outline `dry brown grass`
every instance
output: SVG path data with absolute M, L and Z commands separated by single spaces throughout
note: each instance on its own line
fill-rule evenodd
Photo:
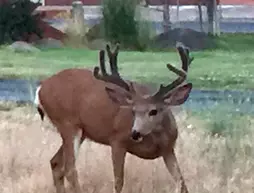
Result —
M 218 193 L 248 193 L 253 192 L 254 181 L 253 176 L 254 169 L 253 142 L 253 132 L 242 136 L 240 139 L 212 137 L 205 131 L 206 123 L 185 113 L 180 113 L 177 117 L 180 133 L 176 147 L 178 159 L 190 193 L 205 193 L 209 192 Z M 0 111 L 0 193 L 54 193 L 49 161 L 59 146 L 61 141 L 58 135 L 47 122 L 41 123 L 39 116 L 33 108 L 29 107 L 21 107 L 6 111 Z M 80 179 L 84 192 L 91 193 L 112 192 L 112 167 L 110 159 L 110 148 L 89 142 L 85 142 L 81 148 L 79 157 L 77 163 Z M 128 154 L 125 170 L 125 180 L 124 193 L 138 192 L 143 193 L 151 193 L 174 192 L 174 187 L 172 180 L 165 167 L 161 159 L 151 161 L 139 159 Z M 247 126 L 253 128 L 252 119 Z

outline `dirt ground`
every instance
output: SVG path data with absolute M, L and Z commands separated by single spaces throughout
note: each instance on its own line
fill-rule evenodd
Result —
M 177 118 L 180 134 L 176 148 L 177 156 L 179 160 L 180 166 L 188 187 L 191 193 L 206 193 L 210 192 L 223 193 L 249 193 L 253 192 L 254 184 L 253 171 L 254 173 L 254 157 L 248 150 L 252 151 L 253 147 L 253 131 L 237 141 L 237 146 L 233 146 L 233 142 L 222 137 L 212 137 L 204 130 L 205 122 L 194 117 L 190 114 L 185 112 L 179 112 Z M 28 107 L 20 107 L 12 109 L 1 108 L 0 115 L 0 193 L 55 193 L 54 189 L 50 169 L 49 161 L 60 145 L 60 137 L 54 130 L 47 120 L 42 123 L 35 109 Z M 83 190 L 88 193 L 112 192 L 113 183 L 112 168 L 110 157 L 110 150 L 108 147 L 96 144 L 92 142 L 85 142 L 82 146 L 77 163 L 79 173 L 79 177 Z M 143 193 L 153 193 L 174 192 L 174 184 L 161 159 L 150 161 L 137 158 L 128 154 L 125 169 L 125 178 L 124 193 L 138 192 Z M 249 128 L 254 128 L 252 123 Z

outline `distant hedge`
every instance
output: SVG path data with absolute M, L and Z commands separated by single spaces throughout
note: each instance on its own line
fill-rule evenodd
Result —
M 109 41 L 113 43 L 119 42 L 121 45 L 129 47 L 130 46 L 135 46 L 135 44 L 138 44 L 138 25 L 136 21 L 135 20 L 135 10 L 137 5 L 137 1 L 135 0 L 103 0 L 102 9 L 104 26 L 104 30 L 105 38 Z
M 29 0 L 5 0 L 7 1 L 3 1 L 0 5 L 0 44 L 2 44 L 20 40 L 27 41 L 30 34 L 35 34 L 41 37 L 42 33 L 38 25 L 39 18 L 39 14 L 33 14 L 33 12 L 37 7 L 41 5 L 40 3 L 34 3 Z

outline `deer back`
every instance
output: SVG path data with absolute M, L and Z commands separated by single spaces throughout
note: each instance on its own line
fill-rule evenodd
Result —
M 119 104 L 113 102 L 105 91 L 105 85 L 110 85 L 114 87 L 115 85 L 96 79 L 93 75 L 92 71 L 85 69 L 66 69 L 42 81 L 40 86 L 39 97 L 41 106 L 49 118 L 56 127 L 61 131 L 61 125 L 66 124 L 74 125 L 83 129 L 87 137 L 97 142 L 105 144 L 109 144 L 110 138 L 115 135 L 117 131 L 121 128 L 121 135 L 129 135 L 133 120 L 133 116 L 130 109 L 121 109 Z M 137 84 L 137 88 L 141 88 L 140 93 L 147 93 L 148 89 L 144 85 Z

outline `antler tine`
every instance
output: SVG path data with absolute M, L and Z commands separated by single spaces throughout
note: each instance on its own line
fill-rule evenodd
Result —
M 176 47 L 179 53 L 182 63 L 182 68 L 186 73 L 188 70 L 188 55 L 187 57 L 188 53 L 188 49 L 183 43 L 179 42 L 177 42 L 176 45 Z
M 93 72 L 94 77 L 98 79 L 100 79 L 100 75 L 99 72 L 100 68 L 97 66 L 95 66 Z
M 104 77 L 108 76 L 107 71 L 106 73 L 105 62 L 105 52 L 104 50 L 100 50 L 99 54 L 100 68 L 98 66 L 94 67 L 93 74 L 97 79 L 103 79 L 103 75 Z M 102 73 L 102 77 L 99 73 L 99 72 L 101 68 Z
M 120 46 L 118 42 L 117 44 L 113 55 L 114 61 L 113 59 L 114 63 L 110 66 L 112 66 L 111 68 L 112 74 L 113 72 L 113 71 L 118 74 L 119 74 L 118 71 L 118 58 L 119 48 Z
M 159 90 L 152 96 L 155 98 L 160 98 L 162 97 L 170 91 L 172 90 L 178 86 L 183 83 L 186 78 L 186 76 L 187 76 L 185 72 L 180 70 L 176 68 L 170 64 L 167 64 L 167 68 L 171 71 L 178 75 L 179 77 L 170 84 L 166 86 L 163 86 L 163 84 L 161 84 Z
M 194 57 L 190 57 L 189 54 L 190 53 L 189 48 L 184 45 L 183 43 L 179 42 L 177 42 L 176 45 L 176 47 L 179 53 L 182 63 L 182 69 L 187 72 L 188 70 L 188 68 L 193 60 L 194 60 Z
M 189 52 L 188 48 L 183 45 L 182 43 L 178 42 L 176 45 L 178 51 L 182 62 L 182 70 L 178 69 L 170 64 L 167 64 L 167 68 L 171 71 L 178 75 L 179 77 L 167 86 L 163 86 L 161 83 L 159 90 L 152 96 L 156 98 L 160 98 L 162 97 L 169 92 L 184 82 L 187 76 L 186 72 L 187 73 L 190 62 L 192 62 L 194 58 L 190 59 L 189 58 Z
M 117 62 L 117 58 L 119 47 L 119 45 L 117 45 L 116 50 L 112 53 L 109 45 L 107 43 L 106 48 L 106 49 L 109 60 L 111 72 L 113 74 L 119 75 L 118 71 Z
M 100 62 L 100 66 L 102 73 L 104 76 L 107 75 L 105 64 L 105 51 L 103 50 L 101 50 L 99 54 Z
M 114 74 L 111 67 L 111 75 L 110 75 L 106 72 L 105 63 L 105 54 L 104 50 L 101 50 L 100 53 L 99 58 L 100 56 L 100 68 L 97 66 L 94 68 L 93 73 L 95 77 L 96 78 L 103 81 L 112 83 L 119 86 L 124 88 L 126 90 L 130 91 L 130 87 L 129 86 L 120 76 L 117 70 Z M 112 54 L 108 45 L 106 48 L 109 56 L 109 58 Z M 102 75 L 99 74 L 99 73 L 101 67 Z M 115 64 L 114 62 L 113 64 Z
M 108 58 L 111 58 L 112 53 L 110 48 L 109 44 L 106 45 L 106 49 L 108 56 Z
M 192 55 L 190 58 L 190 54 L 189 56 L 190 51 L 188 47 L 185 47 L 186 54 L 189 60 L 189 67 L 190 65 L 194 59 L 194 57 Z

